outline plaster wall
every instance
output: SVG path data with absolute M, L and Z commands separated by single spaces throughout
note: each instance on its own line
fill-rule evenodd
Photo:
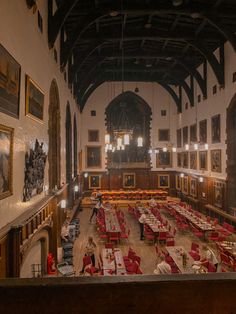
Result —
M 0 124 L 14 128 L 13 180 L 13 195 L 0 201 L 0 228 L 10 222 L 25 211 L 28 207 L 33 205 L 42 198 L 44 197 L 43 193 L 38 196 L 33 197 L 29 202 L 23 203 L 22 198 L 24 179 L 25 152 L 33 147 L 36 139 L 44 143 L 44 149 L 48 151 L 48 117 L 49 95 L 50 86 L 53 79 L 57 82 L 59 93 L 61 117 L 61 183 L 66 183 L 65 146 L 65 113 L 67 101 L 70 103 L 70 107 L 72 119 L 72 131 L 73 129 L 73 118 L 75 113 L 77 120 L 77 128 L 80 129 L 79 114 L 79 110 L 59 68 L 59 64 L 55 60 L 53 54 L 53 50 L 49 50 L 47 35 L 47 1 L 43 0 L 38 0 L 37 5 L 43 20 L 43 33 L 38 29 L 37 12 L 34 15 L 32 11 L 28 9 L 25 1 L 13 0 L 0 0 L 0 42 L 4 47 L 16 60 L 21 66 L 20 103 L 20 112 L 19 119 L 14 118 L 0 112 Z M 44 115 L 43 124 L 25 115 L 25 76 L 27 73 L 40 87 L 44 93 Z M 48 185 L 48 163 L 47 161 L 45 172 L 45 185 Z M 58 54 L 58 61 L 60 57 L 59 50 L 59 37 L 55 44 Z

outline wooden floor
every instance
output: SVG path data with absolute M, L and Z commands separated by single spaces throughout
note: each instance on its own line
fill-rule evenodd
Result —
M 156 266 L 157 261 L 155 251 L 155 247 L 153 244 L 149 244 L 144 241 L 140 241 L 139 225 L 136 219 L 128 213 L 126 205 L 122 204 L 119 206 L 124 212 L 128 227 L 131 231 L 130 236 L 128 241 L 124 240 L 117 246 L 120 247 L 124 255 L 127 255 L 128 250 L 129 246 L 133 248 L 137 254 L 141 257 L 141 269 L 145 275 L 152 274 Z M 89 220 L 92 210 L 87 206 L 79 213 L 78 217 L 80 218 L 80 236 L 76 240 L 74 244 L 74 266 L 76 271 L 76 275 L 79 275 L 79 273 L 82 268 L 82 259 L 84 255 L 85 247 L 87 243 L 88 236 L 93 236 L 95 242 L 97 246 L 96 253 L 96 266 L 100 250 L 104 247 L 104 242 L 100 242 L 97 233 L 95 221 L 95 216 L 91 225 L 89 222 Z M 203 242 L 199 241 L 191 232 L 185 234 L 179 233 L 178 230 L 175 241 L 176 245 L 182 245 L 188 252 L 190 249 L 192 241 L 202 244 Z M 167 219 L 172 226 L 175 225 L 174 220 L 166 216 L 166 213 L 162 212 L 162 216 Z M 165 250 L 165 245 L 161 247 Z M 214 245 L 212 248 L 215 249 Z

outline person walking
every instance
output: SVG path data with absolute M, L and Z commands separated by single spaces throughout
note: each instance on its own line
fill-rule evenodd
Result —
M 97 201 L 95 205 L 92 210 L 92 213 L 89 220 L 91 224 L 93 216 L 95 215 L 95 217 L 97 216 L 99 208 L 100 209 L 102 205 L 102 195 L 100 194 L 98 194 L 96 199 Z
M 88 238 L 88 242 L 85 248 L 85 256 L 90 256 L 93 268 L 94 266 L 95 268 L 95 250 L 97 246 L 96 245 L 93 239 L 93 237 L 89 236 Z M 84 273 L 84 269 L 85 267 L 83 264 L 82 271 L 81 269 L 80 274 Z
M 145 210 L 140 217 L 139 219 L 140 231 L 140 240 L 144 240 L 144 225 L 146 221 L 147 216 L 146 215 L 147 212 Z

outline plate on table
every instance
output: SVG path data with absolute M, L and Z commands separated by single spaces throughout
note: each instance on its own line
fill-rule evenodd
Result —
M 200 265 L 202 263 L 199 261 L 195 261 L 194 260 L 193 265 Z
M 228 246 L 225 246 L 225 249 L 230 250 L 232 250 L 232 247 Z

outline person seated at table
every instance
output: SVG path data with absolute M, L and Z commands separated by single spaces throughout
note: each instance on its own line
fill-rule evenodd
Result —
M 93 239 L 93 237 L 89 236 L 88 238 L 88 242 L 85 248 L 85 256 L 90 256 L 93 268 L 94 266 L 95 268 L 95 250 L 97 246 L 96 245 Z M 84 264 L 83 267 L 81 271 L 80 270 L 80 274 L 84 273 Z
M 146 221 L 147 217 L 146 214 L 149 213 L 145 210 L 141 215 L 139 219 L 140 231 L 140 240 L 144 240 L 144 225 Z
M 165 260 L 165 258 L 162 254 L 160 257 L 160 263 L 158 264 L 157 265 L 156 269 L 154 270 L 154 274 L 171 274 L 171 267 Z
M 219 262 L 213 250 L 208 246 L 204 244 L 202 247 L 203 252 L 204 250 L 204 255 L 202 259 L 201 260 L 202 265 L 203 265 L 207 262 L 209 262 L 213 264 L 215 267 L 217 272 L 217 269 Z
M 153 207 L 157 205 L 157 204 L 154 198 L 151 198 L 149 204 L 152 208 Z

